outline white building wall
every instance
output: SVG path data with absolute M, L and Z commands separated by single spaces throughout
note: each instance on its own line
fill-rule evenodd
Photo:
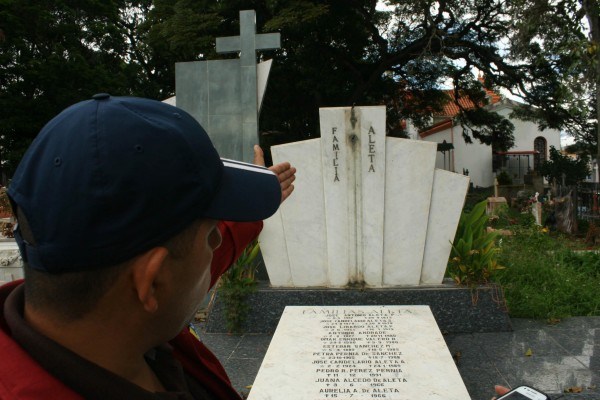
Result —
M 549 159 L 549 150 L 550 146 L 554 146 L 557 150 L 561 150 L 560 133 L 558 130 L 552 129 L 547 129 L 543 131 L 540 131 L 536 123 L 529 121 L 524 121 L 516 119 L 511 119 L 511 121 L 515 127 L 514 132 L 515 146 L 509 150 L 512 151 L 530 151 L 534 150 L 534 141 L 537 137 L 542 136 L 546 138 L 547 142 L 547 148 L 546 159 Z M 496 111 L 507 119 L 512 111 L 512 108 L 504 106 Z
M 475 187 L 488 187 L 494 184 L 494 175 L 492 171 L 493 163 L 493 155 L 491 146 L 484 145 L 474 138 L 473 143 L 467 144 L 462 136 L 462 126 L 458 126 L 433 134 L 422 139 L 427 141 L 441 143 L 445 140 L 454 144 L 454 164 L 450 163 L 450 169 L 446 161 L 446 168 L 443 167 L 443 154 L 439 151 L 436 160 L 436 168 L 451 170 L 454 165 L 453 172 L 462 173 L 463 169 L 468 170 L 471 181 Z M 508 118 L 513 109 L 510 105 L 502 104 L 497 106 L 494 110 L 503 116 L 510 119 L 515 128 L 514 132 L 515 146 L 508 151 L 534 151 L 534 139 L 540 136 L 545 137 L 547 142 L 546 159 L 549 159 L 549 150 L 551 146 L 561 150 L 560 132 L 553 129 L 539 130 L 536 123 Z M 527 168 L 527 157 L 521 157 L 521 165 L 524 173 Z M 535 163 L 532 154 L 529 162 L 532 169 Z
M 452 171 L 452 151 L 446 152 L 445 155 L 445 159 L 443 153 L 438 151 L 436 155 L 436 161 L 435 168 L 447 170 Z M 438 143 L 442 143 L 445 139 L 447 143 L 451 143 L 451 136 L 449 130 L 434 134 L 423 139 L 425 141 L 433 142 Z
M 448 129 L 423 138 L 426 141 L 441 143 L 445 140 L 449 143 L 453 143 L 454 147 L 454 154 L 450 153 L 446 153 L 446 168 L 443 167 L 443 154 L 438 151 L 436 161 L 436 168 L 446 169 L 458 173 L 463 173 L 463 169 L 469 171 L 469 176 L 474 187 L 488 187 L 493 185 L 494 179 L 492 171 L 492 154 L 491 147 L 480 143 L 474 139 L 472 144 L 467 144 L 462 135 L 462 127 L 455 125 L 452 129 Z M 448 158 L 452 159 L 448 164 Z

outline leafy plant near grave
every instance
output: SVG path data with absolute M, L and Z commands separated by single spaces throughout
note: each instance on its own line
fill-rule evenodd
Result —
M 224 303 L 227 327 L 230 333 L 240 333 L 248 314 L 249 306 L 247 303 L 247 296 L 256 290 L 256 280 L 255 276 L 258 265 L 258 261 L 256 259 L 260 249 L 258 241 L 254 241 L 248 245 L 237 260 L 221 278 L 220 282 L 220 293 Z
M 470 213 L 462 212 L 457 230 L 448 264 L 448 273 L 457 284 L 471 286 L 488 283 L 491 276 L 497 271 L 504 268 L 498 262 L 499 249 L 496 245 L 497 232 L 487 232 L 488 217 L 485 212 L 486 211 L 487 199 L 475 205 Z

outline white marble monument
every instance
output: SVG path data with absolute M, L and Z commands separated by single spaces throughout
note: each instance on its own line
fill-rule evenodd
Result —
M 434 168 L 437 146 L 433 143 L 385 137 L 385 106 L 346 108 L 325 108 L 320 110 L 321 138 L 271 147 L 273 162 L 290 161 L 297 169 L 296 190 L 275 215 L 266 221 L 260 239 L 263 256 L 272 287 L 344 287 L 348 286 L 385 287 L 441 284 L 468 186 L 468 177 Z
M 14 240 L 1 239 L 0 242 L 0 283 L 8 282 L 19 279 L 23 279 L 24 276 L 22 259 L 17 245 Z
M 290 400 L 337 400 L 383 399 L 406 400 L 424 399 L 431 400 L 469 400 L 469 395 L 432 314 L 428 306 L 331 306 L 327 307 L 287 306 L 282 316 L 247 400 L 285 399 Z

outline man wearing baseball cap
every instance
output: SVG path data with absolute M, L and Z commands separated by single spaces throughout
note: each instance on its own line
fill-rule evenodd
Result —
M 295 169 L 285 163 L 269 168 L 221 159 L 201 126 L 186 112 L 158 101 L 101 94 L 65 109 L 42 129 L 22 160 L 9 187 L 9 195 L 18 223 L 14 233 L 24 261 L 25 282 L 13 282 L 0 288 L 0 399 L 239 399 L 219 361 L 185 328 L 208 290 L 262 228 L 262 220 L 275 213 L 281 201 L 292 192 Z

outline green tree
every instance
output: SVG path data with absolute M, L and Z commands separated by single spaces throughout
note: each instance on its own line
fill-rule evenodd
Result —
M 140 63 L 132 62 L 136 44 L 127 40 L 135 38 L 127 30 L 127 19 L 134 19 L 136 15 L 132 3 L 118 0 L 45 1 L 10 0 L 2 2 L 0 10 L 0 143 L 2 168 L 9 177 L 28 145 L 47 121 L 67 106 L 75 102 L 89 98 L 96 92 L 107 92 L 117 95 L 129 95 L 148 87 L 142 83 L 148 74 L 140 73 Z
M 580 143 L 577 149 L 587 151 L 592 155 L 600 154 L 600 131 L 598 123 L 600 92 L 600 22 L 598 0 L 512 0 L 510 3 L 513 16 L 511 34 L 507 53 L 513 62 L 528 65 L 521 84 L 512 92 L 524 98 L 532 106 L 522 108 L 515 113 L 518 117 L 538 122 L 542 128 L 554 128 L 568 131 Z
M 211 59 L 217 57 L 214 48 L 215 36 L 239 35 L 238 12 L 242 9 L 256 9 L 258 32 L 281 31 L 283 48 L 272 53 L 264 53 L 261 57 L 276 57 L 261 118 L 261 128 L 272 133 L 282 132 L 286 141 L 318 136 L 318 107 L 331 106 L 373 105 L 384 104 L 388 109 L 388 134 L 401 135 L 400 120 L 410 118 L 421 128 L 429 123 L 429 117 L 446 102 L 454 99 L 443 90 L 443 83 L 450 81 L 459 97 L 467 97 L 480 107 L 488 103 L 482 85 L 472 73 L 475 67 L 486 74 L 485 86 L 492 89 L 495 85 L 515 87 L 522 75 L 520 67 L 509 64 L 502 55 L 499 41 L 508 36 L 510 15 L 503 2 L 493 0 L 443 1 L 388 1 L 389 10 L 381 11 L 374 0 L 339 0 L 317 1 L 306 0 L 250 1 L 232 0 L 226 1 L 156 0 L 146 22 L 149 44 L 172 62 Z M 465 136 L 504 149 L 513 146 L 512 124 L 483 108 L 472 110 L 463 108 L 458 120 L 465 126 Z
M 586 155 L 581 155 L 574 159 L 566 155 L 561 154 L 554 146 L 550 146 L 550 159 L 541 164 L 540 173 L 550 182 L 554 181 L 561 184 L 563 175 L 565 175 L 565 185 L 575 185 L 579 182 L 583 181 L 590 173 L 589 162 L 589 157 Z
M 502 151 L 513 146 L 512 123 L 486 109 L 486 89 L 504 88 L 520 96 L 532 106 L 518 111 L 519 116 L 540 122 L 541 126 L 571 130 L 582 138 L 596 138 L 596 86 L 599 48 L 594 35 L 597 18 L 596 0 L 477 0 L 413 1 L 387 0 L 388 10 L 379 9 L 377 0 L 133 0 L 27 1 L 7 0 L 0 9 L 0 155 L 3 168 L 13 168 L 22 151 L 44 123 L 64 107 L 102 90 L 121 95 L 129 94 L 161 99 L 174 94 L 174 63 L 225 57 L 215 53 L 215 36 L 239 35 L 238 10 L 256 9 L 258 32 L 281 31 L 282 49 L 261 53 L 260 57 L 276 57 L 260 121 L 267 144 L 318 137 L 318 107 L 364 105 L 387 105 L 388 135 L 403 136 L 402 120 L 411 119 L 419 128 L 429 125 L 431 116 L 449 101 L 455 101 L 461 112 L 457 117 L 467 141 L 478 140 Z M 592 33 L 589 38 L 580 20 L 587 14 Z M 456 100 L 467 98 L 478 107 L 471 109 Z M 484 74 L 483 85 L 473 73 L 476 69 Z M 451 84 L 455 91 L 450 97 L 443 85 Z

